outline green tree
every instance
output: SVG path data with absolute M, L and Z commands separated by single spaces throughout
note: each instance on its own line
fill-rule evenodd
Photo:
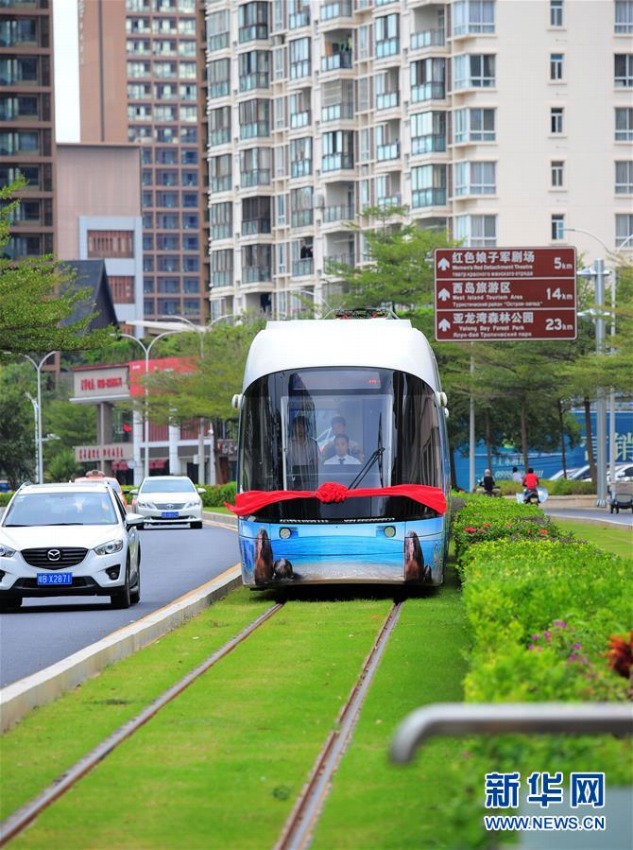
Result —
M 25 184 L 21 181 L 0 189 L 0 355 L 52 351 L 77 351 L 103 344 L 107 338 L 107 331 L 87 331 L 94 314 L 79 319 L 75 317 L 78 306 L 89 297 L 88 291 L 74 288 L 74 276 L 59 262 L 49 256 L 30 258 L 17 261 L 8 258 L 3 250 L 9 240 L 9 227 L 19 202 L 13 195 Z
M 27 383 L 23 375 L 24 370 L 17 363 L 6 366 L 0 366 L 0 477 L 6 477 L 14 489 L 24 479 L 33 479 L 35 474 L 35 433 L 34 410 L 26 393 L 31 389 L 32 397 L 36 396 L 31 385 Z
M 363 213 L 364 218 L 375 223 L 370 227 L 354 224 L 349 225 L 350 229 L 361 235 L 368 258 L 367 262 L 360 266 L 352 266 L 336 261 L 327 262 L 325 271 L 337 287 L 342 288 L 341 300 L 345 307 L 352 307 L 388 305 L 402 313 L 409 313 L 421 308 L 428 308 L 433 300 L 434 278 L 433 249 L 450 246 L 445 232 L 434 229 L 422 229 L 415 224 L 405 222 L 406 208 L 401 207 L 367 208 Z

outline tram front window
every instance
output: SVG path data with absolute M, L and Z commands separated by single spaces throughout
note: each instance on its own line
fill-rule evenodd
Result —
M 315 368 L 269 375 L 255 382 L 245 393 L 240 430 L 239 490 L 285 490 L 314 491 L 324 482 L 335 481 L 348 487 L 381 488 L 401 484 L 418 483 L 441 487 L 441 450 L 437 408 L 433 391 L 420 378 L 386 369 L 352 368 Z

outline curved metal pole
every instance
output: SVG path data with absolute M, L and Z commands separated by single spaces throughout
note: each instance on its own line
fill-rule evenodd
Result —
M 58 352 L 50 351 L 38 362 L 33 359 L 30 355 L 25 354 L 21 355 L 28 360 L 33 365 L 36 370 L 37 382 L 37 468 L 36 472 L 37 476 L 37 483 L 44 483 L 43 460 L 42 412 L 41 370 L 44 364 L 49 357 Z
M 620 703 L 553 703 L 488 704 L 440 703 L 416 710 L 407 716 L 397 729 L 391 742 L 390 759 L 397 763 L 407 763 L 412 760 L 417 748 L 434 736 L 459 736 L 475 734 L 493 735 L 515 733 L 540 734 L 595 734 L 606 733 L 629 736 L 633 735 L 633 705 Z

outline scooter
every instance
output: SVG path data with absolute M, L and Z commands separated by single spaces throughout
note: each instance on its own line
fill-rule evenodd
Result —
M 548 499 L 548 492 L 546 488 L 538 486 L 540 487 L 530 489 L 526 488 L 521 492 L 516 494 L 516 499 L 519 504 L 542 504 Z

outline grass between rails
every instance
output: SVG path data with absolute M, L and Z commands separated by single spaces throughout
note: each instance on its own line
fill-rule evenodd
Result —
M 67 850 L 91 848 L 165 848 L 186 850 L 220 848 L 261 848 L 273 846 L 312 764 L 347 697 L 389 608 L 389 599 L 292 604 L 262 627 L 254 636 L 214 667 L 87 776 L 73 792 L 44 813 L 36 824 L 12 842 L 11 847 Z

